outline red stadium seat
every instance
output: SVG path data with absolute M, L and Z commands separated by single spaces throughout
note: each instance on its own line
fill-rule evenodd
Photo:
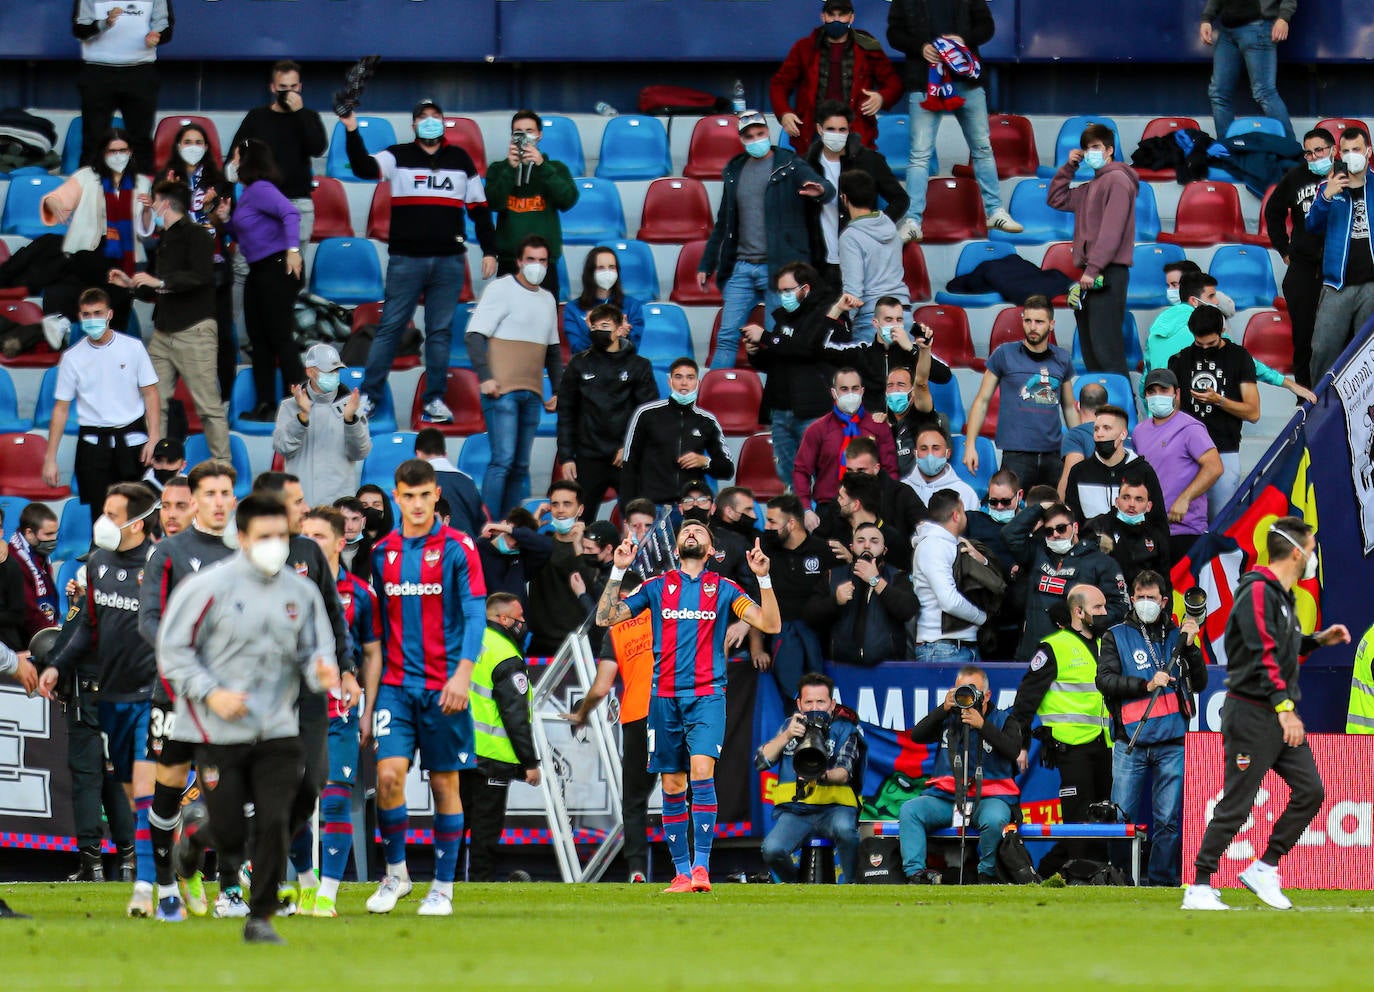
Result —
M 922 221 L 923 241 L 930 243 L 956 243 L 962 241 L 987 238 L 987 227 L 981 196 L 976 181 L 970 178 L 937 177 L 929 180 L 926 211 Z
M 447 371 L 447 382 L 443 399 L 453 412 L 453 422 L 432 424 L 421 420 L 423 409 L 422 398 L 425 392 L 426 374 L 422 373 L 417 382 L 411 412 L 411 429 L 417 431 L 424 427 L 435 427 L 447 436 L 469 436 L 486 433 L 486 425 L 482 409 L 479 383 L 475 372 L 469 369 L 451 367 Z
M 467 151 L 473 160 L 478 175 L 485 178 L 487 165 L 484 141 L 480 128 L 474 120 L 463 117 L 445 116 L 444 121 L 445 144 L 456 145 Z
M 285 471 L 285 465 L 284 456 L 279 452 L 274 452 L 273 458 L 269 469 L 274 472 Z
M 1076 281 L 1082 276 L 1082 269 L 1075 265 L 1073 261 L 1073 245 L 1069 242 L 1057 242 L 1048 246 L 1041 263 L 1041 269 L 1045 271 L 1058 270 Z M 1052 303 L 1057 307 L 1067 306 L 1067 296 L 1062 294 L 1053 299 Z
M 216 165 L 223 166 L 223 156 L 222 143 L 214 123 L 208 117 L 193 115 L 177 115 L 162 118 L 157 124 L 153 139 L 155 164 L 159 169 L 168 162 L 171 156 L 177 134 L 181 128 L 189 124 L 198 124 L 204 131 Z
M 389 235 L 391 219 L 391 194 L 389 182 L 378 182 L 375 187 L 369 210 L 366 232 L 367 239 L 389 242 Z
M 50 487 L 42 482 L 42 469 L 48 447 L 46 438 L 38 434 L 17 433 L 0 435 L 0 492 L 8 496 L 20 497 L 33 501 L 52 501 L 64 499 L 70 496 L 70 488 L 66 486 Z
M 334 237 L 353 238 L 355 234 L 352 225 L 347 195 L 340 180 L 331 177 L 320 176 L 312 178 L 312 200 L 315 211 L 315 221 L 311 239 L 313 243 Z
M 1029 119 L 1022 116 L 1006 114 L 990 114 L 988 119 L 991 140 L 1000 180 L 1020 176 L 1035 176 L 1040 163 L 1033 126 Z M 958 177 L 973 177 L 972 158 L 968 163 L 954 166 L 953 174 Z
M 10 358 L 0 355 L 0 365 L 12 368 L 44 368 L 57 365 L 60 360 L 60 353 L 52 350 L 45 340 L 40 340 L 34 348 Z M 0 300 L 0 317 L 15 324 L 24 325 L 40 324 L 44 316 L 38 304 L 25 299 L 19 300 Z
M 352 332 L 356 333 L 360 327 L 367 325 L 380 325 L 383 309 L 383 302 L 369 302 L 360 304 L 354 309 L 352 319 Z M 392 364 L 392 370 L 413 368 L 418 366 L 420 362 L 420 355 L 402 355 L 398 354 Z M 413 319 L 407 324 L 407 330 L 415 330 L 415 325 Z
M 1159 242 L 1198 247 L 1237 241 L 1246 234 L 1237 187 L 1229 183 L 1206 180 L 1190 182 L 1183 190 L 1177 208 L 1174 232 L 1161 232 Z
M 652 244 L 679 244 L 706 239 L 710 234 L 713 223 L 707 191 L 699 179 L 673 177 L 656 179 L 650 185 L 645 195 L 642 208 L 642 221 L 637 239 Z
M 767 431 L 749 436 L 744 442 L 739 455 L 734 484 L 751 490 L 756 501 L 767 500 L 783 494 L 787 488 L 778 476 L 774 458 L 772 436 Z
M 1292 324 L 1287 312 L 1263 311 L 1253 315 L 1248 321 L 1241 343 L 1254 359 L 1267 365 L 1284 374 L 1292 374 L 1294 365 Z
M 1271 186 L 1265 193 L 1259 209 L 1258 230 L 1256 234 L 1247 233 L 1241 236 L 1239 243 L 1254 245 L 1265 248 L 1271 247 L 1265 215 L 1265 211 L 1270 201 L 1275 187 Z M 1290 234 L 1292 229 L 1291 214 L 1286 216 L 1286 226 Z
M 743 149 L 739 137 L 737 117 L 731 115 L 714 115 L 699 119 L 692 131 L 684 175 L 689 178 L 720 181 L 724 166 L 734 157 L 742 153 Z
M 721 326 L 721 320 L 724 309 L 718 309 L 715 315 L 707 358 L 714 354 Z M 737 351 L 734 369 L 753 369 L 744 346 L 742 336 Z M 766 318 L 764 304 L 756 304 L 745 323 L 763 325 Z
M 759 374 L 751 369 L 714 369 L 706 372 L 701 381 L 698 405 L 715 416 L 726 436 L 748 436 L 764 429 L 758 420 L 763 391 Z
M 952 367 L 972 368 L 982 372 L 985 368 L 985 362 L 976 356 L 966 312 L 961 307 L 950 305 L 928 305 L 916 309 L 912 315 L 912 324 L 924 324 L 932 328 L 934 335 L 933 354 Z
M 697 271 L 706 243 L 705 239 L 686 243 L 679 254 L 675 270 L 673 289 L 670 295 L 670 301 L 682 305 L 724 305 L 720 290 L 713 280 L 708 282 L 705 289 L 699 289 L 697 282 Z
M 1169 135 L 1180 129 L 1200 130 L 1199 124 L 1195 119 L 1184 117 L 1163 117 L 1153 119 L 1147 124 L 1142 134 L 1141 140 Z M 1153 181 L 1166 182 L 1176 181 L 1175 169 L 1135 169 L 1142 182 L 1149 182 Z M 1116 160 L 1126 160 L 1124 149 L 1116 152 Z
M 1025 339 L 1021 320 L 1022 308 L 1017 306 L 1009 306 L 1000 311 L 996 316 L 990 335 L 988 351 L 989 355 L 1004 343 L 1019 343 Z M 1051 345 L 1058 345 L 1055 333 L 1052 329 L 1049 339 Z
M 924 254 L 919 243 L 912 241 L 904 244 L 902 254 L 905 284 L 912 302 L 922 302 L 932 299 L 931 285 Z
M 1369 134 L 1369 125 L 1362 120 L 1353 118 L 1329 118 L 1316 123 L 1315 128 L 1326 130 L 1331 136 L 1333 141 L 1338 145 L 1341 131 L 1348 127 L 1357 127 Z

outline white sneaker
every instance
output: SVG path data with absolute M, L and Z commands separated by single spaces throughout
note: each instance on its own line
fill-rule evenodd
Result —
M 442 399 L 436 398 L 425 404 L 423 412 L 423 419 L 428 422 L 435 423 L 446 423 L 454 421 L 453 414 L 451 410 Z
M 1228 910 L 1231 908 L 1221 901 L 1219 891 L 1209 886 L 1193 884 L 1186 887 L 1181 909 L 1186 910 L 1209 911 Z
M 249 907 L 243 897 L 242 891 L 236 888 L 221 891 L 216 900 L 214 911 L 214 918 L 246 918 L 249 914 Z
M 451 916 L 453 912 L 452 907 L 451 897 L 434 890 L 430 890 L 419 905 L 417 915 L 422 916 Z
M 923 233 L 921 224 L 910 217 L 905 217 L 897 228 L 897 233 L 903 242 L 921 241 L 923 237 Z
M 1239 874 L 1239 881 L 1267 905 L 1278 910 L 1292 909 L 1292 903 L 1283 892 L 1280 875 L 1276 869 L 1256 860 Z
M 1018 222 L 1003 208 L 998 208 L 988 219 L 988 227 L 1008 233 L 1020 233 L 1024 231 L 1024 226 Z
M 147 918 L 152 916 L 154 911 L 153 889 L 152 885 L 146 882 L 135 882 L 132 895 L 126 910 L 128 916 L 136 918 Z
M 366 908 L 368 912 L 381 914 L 388 913 L 395 907 L 399 899 L 409 894 L 413 886 L 409 879 L 401 879 L 392 875 L 388 875 L 383 879 L 375 893 L 366 901 Z

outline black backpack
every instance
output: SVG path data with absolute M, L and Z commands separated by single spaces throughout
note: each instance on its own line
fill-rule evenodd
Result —
M 1020 885 L 1039 884 L 1042 880 L 1036 870 L 1030 855 L 1018 831 L 1014 829 L 1008 829 L 1003 834 L 996 851 L 996 860 L 999 877 L 1007 883 Z
M 1059 872 L 1067 885 L 1126 886 L 1131 884 L 1124 872 L 1108 863 L 1079 858 L 1067 860 Z

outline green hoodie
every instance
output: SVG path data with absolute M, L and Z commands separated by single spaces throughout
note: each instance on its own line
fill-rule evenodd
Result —
M 1162 311 L 1151 326 L 1145 346 L 1145 367 L 1141 382 L 1141 394 L 1144 395 L 1144 378 L 1153 369 L 1167 369 L 1170 358 L 1193 343 L 1193 336 L 1188 326 L 1188 320 L 1194 308 L 1186 302 L 1180 302 Z M 1258 381 L 1281 387 L 1286 379 L 1282 374 L 1255 359 L 1256 376 Z M 1224 335 L 1227 341 L 1230 335 Z
M 531 168 L 528 183 L 519 184 L 515 168 L 503 159 L 489 164 L 485 184 L 488 205 L 496 214 L 496 241 L 498 258 L 514 260 L 518 244 L 527 236 L 536 235 L 544 238 L 550 244 L 550 266 L 562 253 L 562 238 L 559 212 L 569 210 L 578 201 L 578 188 L 567 166 L 562 162 L 546 159 L 543 164 Z

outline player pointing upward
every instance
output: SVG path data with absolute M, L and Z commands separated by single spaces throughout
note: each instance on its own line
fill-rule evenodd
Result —
M 769 577 L 769 560 L 756 544 L 747 554 L 749 567 L 758 578 L 762 605 L 754 603 L 737 584 L 705 568 L 713 549 L 711 532 L 703 523 L 688 520 L 680 528 L 676 544 L 681 566 L 650 580 L 621 602 L 620 585 L 636 551 L 628 537 L 615 551 L 611 575 L 597 607 L 596 622 L 605 628 L 650 610 L 655 661 L 648 722 L 648 771 L 662 775 L 663 823 L 677 874 L 666 892 L 710 891 L 709 862 L 717 811 L 714 770 L 724 742 L 726 666 L 725 635 L 730 623 L 737 618 L 766 633 L 777 634 L 782 624 Z M 692 790 L 691 834 L 695 842 L 695 858 L 689 854 L 687 796 L 689 770 Z

